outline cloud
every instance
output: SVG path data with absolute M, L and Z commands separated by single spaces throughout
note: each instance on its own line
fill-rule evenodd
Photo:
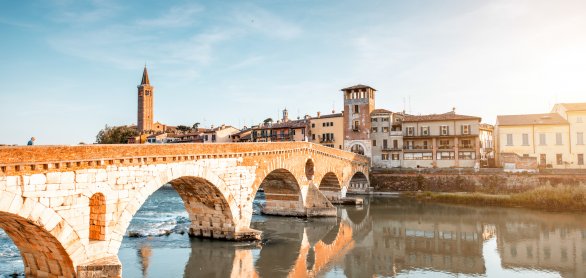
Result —
M 122 6 L 119 5 L 118 2 L 110 0 L 92 0 L 88 2 L 84 1 L 64 0 L 54 0 L 53 3 L 56 11 L 50 15 L 54 21 L 80 24 L 85 23 L 94 23 L 114 16 L 122 10 Z

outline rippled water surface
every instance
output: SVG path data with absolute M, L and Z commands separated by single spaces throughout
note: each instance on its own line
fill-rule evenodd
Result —
M 261 216 L 258 212 L 263 200 L 257 199 L 252 227 L 263 232 L 263 240 L 258 242 L 234 242 L 189 238 L 186 233 L 189 226 L 189 220 L 178 193 L 169 188 L 163 188 L 151 196 L 133 219 L 119 252 L 124 277 L 381 277 L 586 277 L 586 217 L 580 214 L 566 213 L 551 213 L 519 209 L 488 208 L 421 203 L 405 197 L 384 197 L 366 198 L 364 207 L 338 206 L 338 217 L 309 219 Z M 0 273 L 5 276 L 13 272 L 22 273 L 22 262 L 18 251 L 4 233 L 0 233 Z

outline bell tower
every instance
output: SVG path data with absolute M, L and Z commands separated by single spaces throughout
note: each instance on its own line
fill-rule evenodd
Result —
M 371 157 L 372 151 L 372 142 L 370 136 L 371 128 L 372 126 L 370 114 L 375 109 L 375 96 L 376 90 L 370 86 L 358 84 L 358 85 L 342 89 L 344 100 L 344 110 L 343 114 L 344 120 L 344 149 L 350 151 Z
M 153 128 L 154 104 L 153 106 L 154 98 L 154 87 L 150 85 L 147 69 L 145 65 L 140 85 L 137 86 L 138 90 L 138 114 L 137 127 L 139 132 L 143 132 L 152 130 Z

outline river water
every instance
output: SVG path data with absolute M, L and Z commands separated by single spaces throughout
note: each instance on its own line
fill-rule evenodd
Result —
M 555 213 L 509 208 L 493 208 L 422 203 L 406 197 L 367 197 L 362 207 L 346 206 L 338 207 L 338 218 L 308 219 L 264 216 L 259 214 L 263 196 L 258 193 L 251 227 L 263 231 L 263 240 L 256 242 L 234 242 L 189 238 L 186 233 L 189 221 L 180 198 L 173 189 L 164 187 L 151 196 L 133 219 L 122 245 L 118 255 L 123 265 L 123 277 L 388 277 L 586 277 L 586 215 L 570 213 Z M 0 234 L 0 276 L 24 272 L 18 250 L 4 234 Z

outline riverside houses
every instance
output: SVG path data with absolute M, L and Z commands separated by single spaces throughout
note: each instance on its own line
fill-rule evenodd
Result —
M 561 103 L 554 106 L 551 113 L 515 115 L 498 115 L 495 130 L 495 138 L 497 146 L 497 165 L 502 166 L 515 164 L 515 168 L 551 168 L 564 169 L 568 168 L 577 169 L 585 169 L 584 156 L 586 149 L 584 142 L 584 135 L 586 131 L 586 103 Z
M 326 115 L 322 115 L 319 111 L 316 117 L 312 117 L 310 120 L 310 131 L 309 136 L 310 142 L 334 148 L 341 149 L 343 148 L 343 113 L 336 113 L 332 110 L 332 114 Z
M 404 113 L 397 113 L 384 109 L 374 109 L 371 114 L 371 131 L 370 135 L 372 139 L 372 163 L 374 167 L 383 168 L 390 168 L 401 167 L 401 162 L 403 143 L 403 139 L 401 123 L 404 117 Z
M 453 167 L 457 168 L 470 167 L 475 167 L 480 158 L 479 128 L 481 119 L 480 117 L 455 114 L 455 110 L 442 114 L 421 115 L 417 116 L 409 115 L 405 116 L 402 123 L 403 143 L 403 156 L 402 167 L 411 168 L 444 168 Z

